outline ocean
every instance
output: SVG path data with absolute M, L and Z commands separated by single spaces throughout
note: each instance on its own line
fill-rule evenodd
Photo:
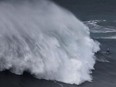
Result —
M 95 65 L 94 64 L 94 60 L 92 60 L 91 56 L 88 56 L 90 49 L 86 45 L 87 44 L 83 44 L 82 47 L 84 46 L 84 48 L 82 48 L 82 50 L 86 50 L 86 47 L 88 48 L 87 53 L 84 53 L 87 51 L 81 51 L 83 55 L 85 54 L 90 60 L 82 57 L 85 57 L 81 56 L 81 52 L 79 53 L 80 57 L 81 57 L 79 62 L 83 62 L 83 60 L 86 60 L 92 66 L 94 65 L 94 69 L 91 67 L 87 67 L 87 71 L 83 69 L 79 69 L 86 72 L 83 74 L 78 74 L 83 76 L 80 78 L 84 78 L 86 79 L 86 75 L 85 74 L 90 69 L 92 69 L 92 71 L 91 75 L 92 80 L 89 81 L 88 76 L 87 80 L 82 80 L 80 81 L 83 81 L 78 84 L 79 81 L 75 82 L 72 80 L 66 80 L 68 76 L 72 77 L 69 79 L 73 79 L 72 75 L 75 71 L 75 69 L 65 75 L 63 70 L 67 67 L 62 68 L 64 69 L 60 69 L 62 72 L 55 73 L 48 73 L 38 75 L 38 71 L 37 71 L 33 69 L 38 69 L 32 67 L 28 69 L 26 65 L 26 71 L 22 69 L 25 65 L 21 67 L 21 71 L 18 69 L 21 61 L 15 63 L 19 63 L 17 65 L 11 61 L 12 66 L 16 65 L 15 69 L 14 67 L 8 68 L 12 71 L 7 70 L 7 69 L 6 65 L 1 63 L 4 62 L 4 61 L 0 53 L 1 60 L 0 69 L 2 66 L 3 70 L 2 69 L 0 73 L 0 87 L 116 87 L 116 68 L 115 70 L 116 62 L 116 49 L 115 51 L 116 45 L 116 15 L 115 9 L 116 7 L 116 1 L 114 0 L 62 0 L 54 0 L 52 1 L 64 8 L 69 10 L 70 11 L 80 20 L 89 28 L 91 38 L 94 40 L 98 41 L 100 44 L 100 51 L 99 51 L 95 53 L 96 59 L 95 57 L 96 62 Z M 55 19 L 49 20 L 53 17 L 60 19 L 59 16 L 62 17 L 62 15 L 66 15 L 67 22 L 68 20 L 69 26 L 71 23 L 71 26 L 75 23 L 71 18 L 67 18 L 70 17 L 64 13 L 59 14 L 59 12 L 65 11 L 66 10 L 59 11 L 58 9 L 57 11 L 57 7 L 52 7 L 50 6 L 51 9 L 56 8 L 53 12 L 54 16 L 49 13 L 49 7 L 47 11 L 46 9 L 45 9 L 41 11 L 42 16 L 38 17 L 37 15 L 34 15 L 35 18 L 37 18 L 43 22 L 47 20 L 46 24 L 47 26 L 48 20 L 55 25 L 56 22 L 53 20 L 57 20 Z M 9 11 L 7 8 L 4 9 L 5 5 L 2 6 L 4 7 L 0 9 L 1 13 L 2 12 L 0 16 L 1 20 L 6 19 L 10 17 L 16 19 L 17 19 L 18 16 L 15 16 L 19 15 L 19 19 L 22 11 L 23 10 L 16 11 L 17 13 L 16 14 L 6 15 L 5 12 L 10 14 L 10 12 L 14 12 L 14 10 Z M 67 41 L 72 41 L 72 43 L 75 43 L 75 38 L 73 42 L 73 37 L 72 33 L 59 33 L 57 34 L 58 31 L 57 27 L 55 32 L 56 36 L 53 34 L 54 38 L 55 36 L 56 38 L 62 36 L 60 37 L 64 38 L 59 40 L 62 42 L 62 40 L 67 38 L 63 36 L 63 34 L 67 36 L 68 38 L 69 39 L 64 42 L 70 43 Z M 37 52 L 38 50 L 33 49 L 35 45 L 33 45 L 35 41 L 35 39 L 33 42 L 33 37 L 32 39 L 30 35 L 30 38 L 26 32 L 20 31 L 22 35 L 26 40 L 29 44 L 28 44 L 33 52 Z M 7 40 L 10 41 L 17 47 L 19 42 L 24 40 L 23 39 L 19 37 L 20 38 L 14 37 L 17 42 L 12 42 L 14 39 L 10 38 L 10 35 L 8 34 L 10 39 Z M 42 39 L 42 43 L 45 42 L 45 45 L 42 46 L 46 46 L 47 42 L 48 39 L 48 44 L 52 44 L 53 47 L 57 43 L 55 39 L 53 38 L 55 42 L 53 43 L 50 41 L 52 40 L 48 38 L 44 42 Z M 24 14 L 25 20 L 23 21 L 27 20 L 25 14 L 26 15 L 29 15 L 28 14 L 33 16 L 32 12 L 29 13 L 30 9 L 25 8 L 24 11 L 25 16 Z M 83 35 L 81 36 L 76 36 L 82 38 L 82 42 L 85 41 L 88 43 L 83 37 L 84 37 L 86 33 L 88 36 L 87 32 L 83 33 L 84 29 L 83 31 L 79 30 L 80 31 L 81 31 L 79 34 Z M 1 32 L 5 33 L 7 29 L 7 27 L 2 26 L 2 21 L 0 21 L 1 29 L 2 27 Z M 72 54 L 76 51 L 72 49 L 71 49 L 73 47 L 71 44 L 71 48 L 70 48 L 69 53 L 72 57 L 74 55 L 78 56 L 76 54 Z M 49 35 L 48 31 L 53 28 L 49 25 L 44 28 L 46 28 L 50 27 L 51 28 L 47 30 L 47 33 L 45 32 L 46 30 L 42 31 L 42 33 L 44 33 L 49 36 Z M 11 34 L 16 35 L 20 34 L 11 29 Z M 11 0 L 15 5 L 19 5 L 14 3 L 21 3 L 17 1 L 19 0 Z M 9 24 L 9 20 L 5 20 L 8 22 L 5 22 L 8 27 L 13 26 Z M 44 50 L 44 53 L 51 51 L 57 51 L 49 48 L 49 51 Z M 64 76 L 64 80 L 58 78 L 56 75 L 58 75 L 62 77 Z M 5 3 L 9 1 L 7 0 L 1 0 L 1 3 Z M 30 27 L 28 27 L 30 29 L 29 35 L 33 32 L 34 32 L 35 35 L 36 29 L 35 31 L 31 31 Z M 52 72 L 58 67 L 53 66 L 55 67 L 52 67 L 53 71 Z M 39 21 L 38 25 L 41 25 L 43 29 L 44 29 L 41 23 Z M 81 26 L 81 23 L 75 22 L 78 23 L 77 26 Z M 18 21 L 13 22 L 14 25 L 16 22 L 20 22 L 18 18 Z M 5 41 L 5 45 L 0 45 L 1 46 L 7 46 L 6 42 Z M 26 22 L 32 25 L 33 22 Z M 4 40 L 3 38 L 1 42 L 1 38 L 0 37 L 1 44 Z M 56 58 L 54 61 L 57 66 Z M 41 79 L 37 79 L 38 77 L 36 76 L 40 76 Z M 58 20 L 58 26 L 60 26 L 59 20 Z M 63 22 L 60 21 L 62 23 L 66 22 L 65 21 L 65 20 L 62 20 Z M 27 26 L 29 26 L 25 24 L 24 27 L 27 28 Z M 34 26 L 32 28 L 36 28 L 35 24 L 33 24 Z M 67 53 L 69 48 L 65 48 L 66 51 L 67 49 Z M 41 67 L 43 66 L 40 66 L 40 74 L 41 72 Z M 52 57 L 53 56 L 45 54 L 48 56 Z M 3 13 L 7 16 L 4 17 Z M 81 46 L 78 50 L 80 51 L 81 48 Z M 61 73 L 62 74 L 64 75 L 59 75 L 59 73 Z M 19 25 L 15 26 L 19 27 L 23 25 L 18 26 Z M 25 49 L 21 51 L 25 52 Z M 44 5 L 47 5 L 45 3 L 43 6 L 44 9 Z M 34 10 L 35 8 L 32 10 L 36 11 L 38 10 Z M 4 63 L 9 63 L 10 62 L 6 62 Z M 33 0 L 29 0 L 32 1 L 33 4 Z M 61 18 L 63 19 L 64 18 L 65 19 L 65 17 Z M 53 26 L 54 28 L 57 26 Z M 64 31 L 60 30 L 63 32 L 66 32 Z M 28 37 L 29 37 L 30 39 L 29 41 Z M 99 45 L 95 45 L 96 47 Z M 0 49 L 4 49 L 3 47 Z M 21 55 L 24 53 L 20 53 Z M 67 61 L 65 64 L 67 65 Z M 84 67 L 87 65 L 83 65 Z M 45 72 L 49 72 L 49 70 L 47 71 Z M 50 35 L 52 35 L 52 34 L 51 32 Z M 8 38 L 7 36 L 5 39 Z M 77 45 L 82 46 L 79 44 Z M 75 45 L 73 46 L 76 48 Z M 54 79 L 55 77 L 55 80 L 51 80 Z M 24 19 L 23 16 L 22 19 Z M 14 51 L 13 54 L 15 54 Z M 33 62 L 36 63 L 36 61 Z M 31 63 L 28 64 L 31 65 Z M 76 64 L 75 67 L 77 67 Z M 31 9 L 30 5 L 29 6 Z M 84 27 L 79 27 L 82 28 Z M 40 44 L 41 46 L 41 41 Z M 66 46 L 68 45 L 67 43 Z M 9 52 L 8 50 L 7 53 Z M 28 62 L 23 62 L 26 63 Z M 4 69 L 5 66 L 5 71 Z M 40 31 L 41 32 L 41 28 Z

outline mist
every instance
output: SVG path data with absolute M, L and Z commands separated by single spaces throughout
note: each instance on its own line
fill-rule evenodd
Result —
M 12 72 L 19 75 L 23 74 L 24 70 L 29 72 L 37 78 L 40 79 L 44 79 L 49 80 L 58 81 L 71 84 L 77 84 L 77 85 L 85 81 L 91 81 L 93 76 L 89 75 L 93 72 L 90 70 L 94 69 L 94 65 L 96 59 L 94 54 L 101 49 L 99 47 L 99 42 L 95 41 L 94 40 L 90 38 L 90 32 L 88 27 L 86 26 L 77 18 L 69 11 L 55 4 L 54 2 L 46 0 L 38 0 L 40 1 L 34 0 L 27 0 L 23 1 L 11 0 L 9 1 L 5 0 L 7 1 L 2 1 L 0 4 L 0 71 L 6 70 L 8 69 Z

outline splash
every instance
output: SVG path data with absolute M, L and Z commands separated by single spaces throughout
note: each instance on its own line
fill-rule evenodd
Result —
M 24 71 L 28 71 L 35 76 L 40 79 L 53 80 L 60 81 L 65 83 L 74 84 L 79 84 L 85 81 L 91 81 L 91 75 L 90 77 L 91 70 L 93 67 L 95 63 L 95 58 L 94 53 L 98 51 L 99 49 L 99 43 L 91 39 L 89 29 L 70 12 L 58 6 L 52 2 L 50 1 L 36 1 L 36 0 L 32 2 L 28 1 L 14 2 L 1 2 L 0 5 L 0 70 L 2 71 L 8 69 L 12 72 L 21 75 Z

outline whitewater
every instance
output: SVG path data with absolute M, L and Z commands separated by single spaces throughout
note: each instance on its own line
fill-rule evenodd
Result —
M 29 72 L 37 78 L 40 79 L 44 79 L 49 80 L 58 81 L 71 84 L 77 84 L 77 85 L 85 81 L 91 81 L 93 76 L 89 75 L 93 72 L 90 70 L 94 69 L 95 59 L 96 61 L 95 53 L 101 49 L 99 47 L 100 43 L 90 38 L 90 32 L 88 27 L 72 14 L 72 13 L 65 9 L 55 4 L 54 2 L 46 0 L 41 0 L 37 1 L 37 0 L 32 1 L 26 0 L 19 1 L 15 0 L 10 0 L 8 1 L 1 1 L 0 6 L 0 71 L 7 70 L 9 70 L 14 73 L 19 75 L 23 74 L 24 70 Z

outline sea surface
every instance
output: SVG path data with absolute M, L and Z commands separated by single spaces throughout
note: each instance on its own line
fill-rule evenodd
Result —
M 23 75 L 16 75 L 8 71 L 6 71 L 0 72 L 0 87 L 116 87 L 116 10 L 115 12 L 116 6 L 116 1 L 114 0 L 54 0 L 55 2 L 56 3 L 69 10 L 78 18 L 87 26 L 89 27 L 91 33 L 91 37 L 95 40 L 99 41 L 101 50 L 97 53 L 96 54 L 97 58 L 96 59 L 96 63 L 94 67 L 96 69 L 94 69 L 92 74 L 93 78 L 92 82 L 85 82 L 78 86 L 76 85 L 72 85 L 59 82 L 55 81 L 39 80 L 34 77 L 27 72 L 24 72 Z

